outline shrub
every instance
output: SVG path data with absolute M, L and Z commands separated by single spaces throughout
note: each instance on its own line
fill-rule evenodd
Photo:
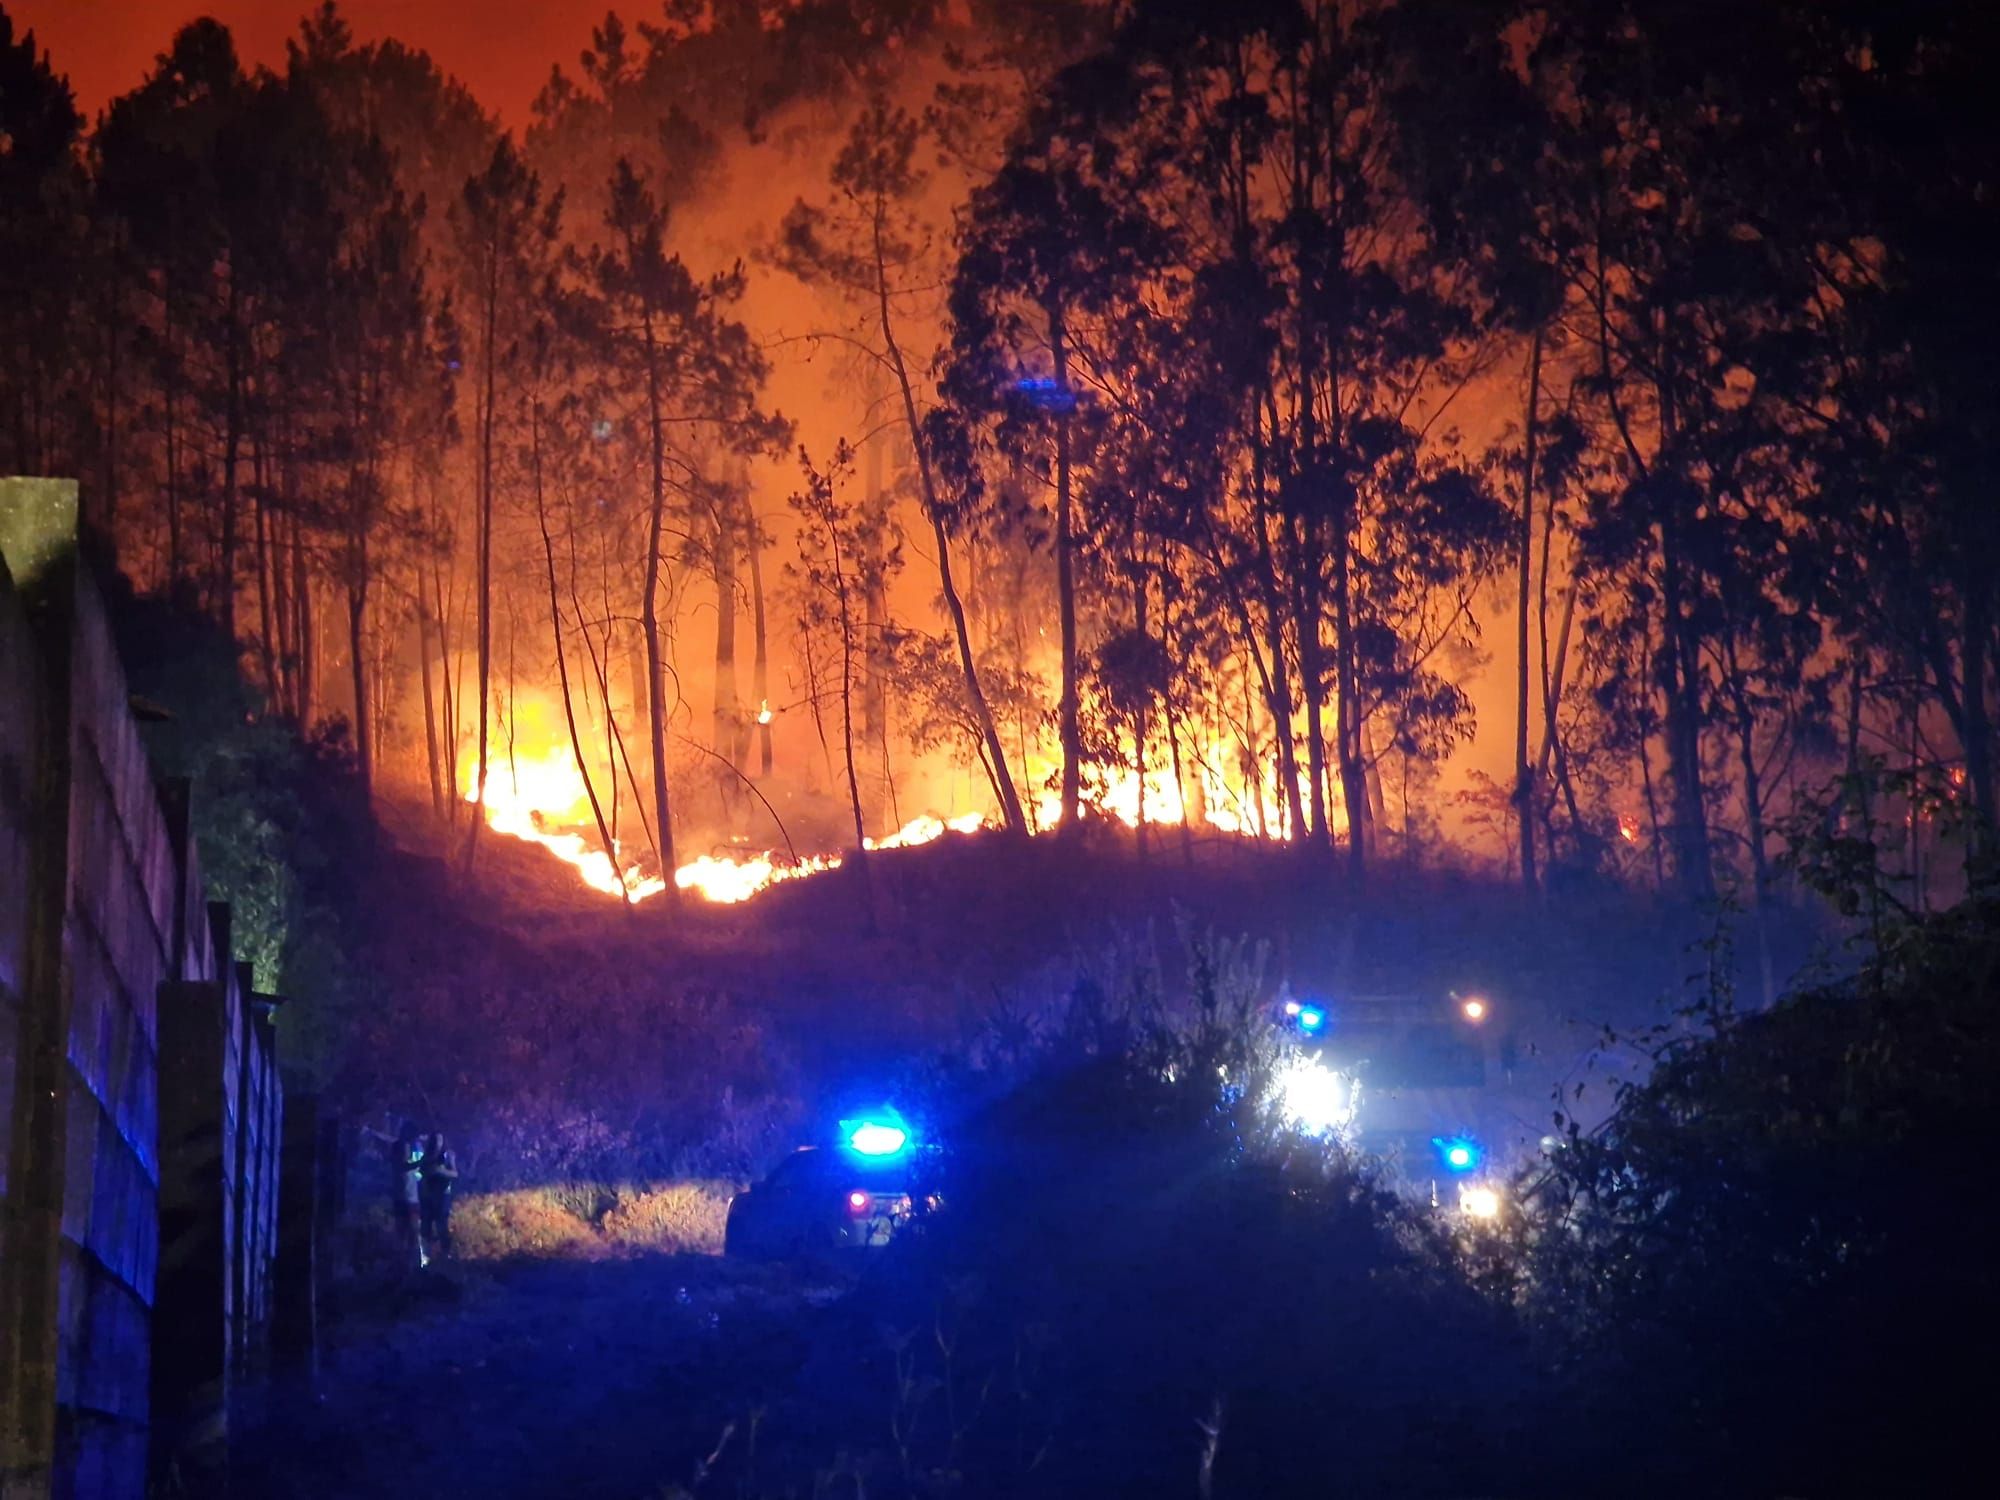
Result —
M 721 1254 L 728 1205 L 738 1185 L 729 1181 L 707 1180 L 636 1186 L 620 1194 L 614 1207 L 602 1219 L 599 1227 L 606 1242 L 621 1249 L 668 1253 Z
M 452 1224 L 455 1250 L 463 1259 L 478 1261 L 504 1260 L 519 1257 L 585 1257 L 601 1253 L 603 1241 L 593 1228 L 546 1190 L 518 1189 L 466 1195 L 453 1208 Z
M 2000 903 L 1986 896 L 1942 916 L 1886 930 L 1884 950 L 1851 981 L 1794 995 L 1767 1012 L 1739 1015 L 1719 1000 L 1702 1009 L 1696 1034 L 1660 1045 L 1650 1081 L 1626 1091 L 1610 1121 L 1591 1135 L 1572 1130 L 1545 1170 L 1527 1180 L 1518 1254 L 1521 1291 L 1550 1350 L 1569 1370 L 1582 1432 L 1597 1432 L 1660 1493 L 1715 1492 L 1721 1474 L 1739 1494 L 1948 1492 L 1957 1465 L 1974 1462 L 1983 1392 L 1944 1373 L 1942 1348 L 1986 1348 L 2000 1328 L 2000 1281 L 1984 1238 L 1967 1229 L 1986 1188 L 1975 1176 L 2000 1069 Z
M 736 1185 L 722 1181 L 710 1180 L 612 1186 L 592 1183 L 465 1194 L 453 1209 L 454 1245 L 462 1258 L 479 1261 L 533 1258 L 591 1259 L 614 1254 L 657 1253 L 720 1254 L 728 1203 Z
M 1458 1274 L 1452 1243 L 1431 1214 L 1406 1206 L 1337 1146 L 1277 1128 L 1265 1085 L 1283 1047 L 1261 1010 L 1253 955 L 1200 942 L 1186 1006 L 1168 1007 L 1155 992 L 1092 984 L 1072 991 L 1073 1015 L 1047 1014 L 1007 1048 L 983 1048 L 1013 1082 L 1002 1090 L 964 1060 L 935 1071 L 978 1103 L 952 1123 L 944 1184 L 954 1206 L 876 1260 L 858 1293 L 830 1310 L 787 1408 L 770 1413 L 759 1463 L 785 1465 L 769 1445 L 790 1442 L 788 1476 L 760 1494 L 802 1489 L 832 1451 L 871 1494 L 1068 1495 L 1214 1493 L 1264 1495 L 1492 1493 L 1511 1488 L 1521 1469 L 1507 1431 L 1534 1385 L 1508 1310 L 1478 1296 Z

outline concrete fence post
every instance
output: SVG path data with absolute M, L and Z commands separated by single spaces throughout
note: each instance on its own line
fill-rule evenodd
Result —
M 72 800 L 72 678 L 77 600 L 76 487 L 70 486 L 7 486 L 0 494 L 0 553 L 25 605 L 41 698 L 34 720 L 27 791 L 27 859 L 20 899 L 26 908 L 18 1019 L 15 1037 L 4 1208 L 0 1208 L 0 1496 L 7 1500 L 40 1500 L 50 1494 L 55 1470 L 60 1346 L 60 1274 L 66 1182 L 71 974 L 64 960 L 64 934 L 70 896 L 70 811 Z
M 317 1324 L 321 1150 L 323 1119 L 331 1124 L 332 1116 L 323 1116 L 318 1094 L 288 1087 L 284 1103 L 278 1210 L 272 1339 L 274 1359 L 280 1369 L 318 1380 L 318 1331 Z
M 176 1479 L 187 1493 L 220 1495 L 227 1489 L 228 1457 L 230 1241 L 223 1080 L 229 1042 L 229 1011 L 226 987 L 215 982 L 195 981 L 164 985 L 159 1005 L 161 1161 L 160 1215 L 161 1240 L 153 1339 L 154 1469 L 157 1480 Z

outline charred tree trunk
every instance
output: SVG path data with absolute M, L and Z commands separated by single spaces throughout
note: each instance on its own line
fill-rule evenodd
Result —
M 1987 701 L 1988 632 L 1991 626 L 1986 578 L 1968 575 L 1963 582 L 1964 601 L 1960 653 L 1962 743 L 1973 816 L 1966 861 L 1969 884 L 1984 885 L 1994 881 L 1996 854 L 2000 854 L 2000 791 L 1996 790 L 1993 751 L 1993 728 Z
M 1149 833 L 1146 814 L 1146 754 L 1149 726 L 1150 684 L 1141 683 L 1135 704 L 1133 764 L 1136 794 L 1136 848 L 1142 860 L 1149 854 Z M 1148 597 L 1143 562 L 1134 575 L 1134 629 L 1139 638 L 1147 638 Z
M 1258 666 L 1273 723 L 1275 759 L 1289 820 L 1286 832 L 1296 839 L 1306 826 L 1292 731 L 1293 695 L 1285 641 L 1277 562 L 1270 540 L 1262 409 L 1261 400 L 1252 406 L 1251 484 L 1256 512 L 1252 523 L 1260 562 L 1259 578 L 1269 640 L 1270 666 L 1267 673 L 1250 632 L 1248 610 L 1243 611 L 1247 646 Z
M 289 556 L 285 544 L 284 514 L 281 509 L 270 522 L 270 566 L 276 654 L 276 703 L 280 712 L 297 724 L 299 720 L 294 604 L 290 584 Z
M 1566 658 L 1575 612 L 1577 589 L 1574 579 L 1566 589 L 1553 663 L 1550 656 L 1547 610 L 1547 592 L 1551 568 L 1552 536 L 1555 523 L 1553 497 L 1545 511 L 1537 599 L 1543 732 L 1533 774 L 1537 784 L 1550 773 L 1551 764 L 1571 815 L 1572 836 L 1579 840 L 1585 836 L 1574 790 L 1569 778 L 1560 720 L 1560 708 L 1566 680 Z M 1545 813 L 1544 846 L 1554 860 L 1553 811 L 1552 803 Z
M 433 674 L 431 618 L 428 601 L 424 598 L 422 577 L 419 573 L 416 607 L 419 639 L 420 683 L 423 696 L 428 776 L 434 816 L 442 820 L 447 812 L 440 762 L 440 750 Z
M 1354 650 L 1349 523 L 1352 509 L 1343 495 L 1334 529 L 1333 568 L 1336 645 L 1338 764 L 1343 804 L 1348 815 L 1348 868 L 1351 876 L 1357 881 L 1365 874 L 1371 822 L 1360 719 L 1360 698 Z
M 1747 843 L 1751 860 L 1756 909 L 1761 912 L 1764 906 L 1769 882 L 1769 868 L 1763 812 L 1763 792 L 1755 748 L 1756 717 L 1741 676 L 1734 637 L 1725 641 L 1725 658 L 1730 674 L 1729 691 L 1735 722 Z
M 931 523 L 937 553 L 940 587 L 952 624 L 968 698 L 997 781 L 1004 825 L 1011 834 L 1026 835 L 1027 823 L 988 702 L 981 685 L 964 605 L 951 570 L 949 536 L 915 400 L 914 388 L 895 334 L 889 296 L 883 234 L 883 206 L 878 200 L 874 220 L 874 242 L 879 326 L 890 368 L 897 382 L 910 437 L 924 511 Z
M 1649 744 L 1653 726 L 1650 695 L 1652 684 L 1651 649 L 1649 645 L 1642 649 L 1642 681 L 1648 694 L 1645 718 L 1636 737 L 1642 780 L 1642 786 L 1649 824 L 1649 844 L 1655 876 L 1656 889 L 1664 892 L 1667 888 L 1661 821 Z
M 1176 797 L 1180 806 L 1179 837 L 1184 863 L 1191 868 L 1193 863 L 1193 825 L 1204 812 L 1198 781 L 1195 797 L 1190 797 L 1181 749 L 1179 725 L 1175 709 L 1174 684 L 1171 675 L 1165 685 L 1162 708 Z M 1161 617 L 1161 640 L 1164 658 L 1169 662 L 1174 661 L 1173 648 L 1174 621 L 1169 590 L 1162 596 Z
M 827 528 L 834 566 L 841 636 L 841 705 L 844 764 L 854 831 L 853 862 L 863 895 L 865 918 L 871 929 L 874 923 L 872 882 L 869 868 L 863 805 L 858 781 L 854 716 L 854 673 L 855 645 L 850 590 L 834 524 L 829 517 Z
M 1310 518 L 1301 521 L 1296 563 L 1297 587 L 1297 629 L 1299 645 L 1301 688 L 1305 704 L 1308 760 L 1309 833 L 1300 846 L 1316 850 L 1332 846 L 1328 814 L 1324 721 L 1325 686 L 1320 631 L 1321 609 L 1318 556 L 1312 542 L 1314 528 Z
M 217 617 L 230 642 L 236 641 L 236 569 L 239 466 L 243 421 L 243 360 L 238 325 L 238 292 L 232 267 L 224 328 L 226 379 L 221 533 L 216 584 Z
M 474 807 L 466 841 L 465 866 L 469 873 L 474 862 L 480 830 L 484 822 L 489 752 L 491 648 L 491 538 L 493 514 L 496 363 L 495 341 L 497 322 L 499 260 L 497 248 L 488 247 L 485 271 L 482 350 L 482 389 L 477 417 L 479 426 L 479 469 L 477 480 L 476 541 L 477 555 L 476 638 L 478 696 L 477 757 L 473 790 Z
M 650 461 L 650 505 L 642 613 L 647 679 L 648 722 L 656 841 L 666 887 L 663 897 L 670 907 L 678 906 L 678 887 L 674 884 L 676 861 L 666 758 L 668 708 L 665 696 L 665 664 L 659 607 L 662 578 L 662 551 L 667 493 L 665 416 L 654 325 L 650 310 L 643 320 Z
M 726 497 L 718 496 L 712 499 L 713 533 L 711 551 L 712 575 L 715 587 L 716 626 L 711 737 L 715 752 L 726 764 L 718 769 L 725 795 L 735 786 L 736 777 L 730 773 L 741 771 L 740 726 L 743 714 L 736 664 L 736 597 L 737 593 L 734 520 Z
M 530 410 L 531 455 L 537 522 L 543 544 L 551 631 L 568 733 L 578 774 L 583 783 L 611 873 L 618 880 L 622 899 L 629 908 L 632 898 L 613 835 L 608 824 L 588 768 L 575 712 L 567 665 L 552 538 L 547 523 L 542 458 L 540 408 L 538 399 Z
M 1061 685 L 1058 714 L 1061 755 L 1061 826 L 1066 835 L 1080 831 L 1080 790 L 1081 756 L 1079 712 L 1078 651 L 1074 577 L 1074 532 L 1068 351 L 1063 307 L 1053 299 L 1047 307 L 1054 367 L 1056 412 L 1056 517 L 1055 540 L 1061 664 Z
M 372 798 L 373 776 L 373 718 L 368 691 L 365 644 L 366 607 L 368 590 L 366 544 L 359 542 L 356 570 L 347 585 L 347 594 L 351 673 L 355 712 L 354 737 L 364 795 Z
M 270 546 L 262 471 L 264 463 L 263 449 L 259 446 L 256 463 L 258 493 L 253 500 L 255 557 L 259 614 L 259 655 L 268 706 L 276 707 L 281 700 L 281 688 L 278 680 L 277 653 L 274 637 L 274 606 L 270 566 Z
M 1662 569 L 1663 635 L 1661 643 L 1661 685 L 1665 701 L 1668 768 L 1674 822 L 1672 836 L 1675 884 L 1685 898 L 1698 901 L 1713 898 L 1714 891 L 1700 755 L 1700 673 L 1698 649 L 1684 611 L 1682 570 L 1673 527 L 1663 522 L 1659 529 Z
M 774 762 L 772 720 L 773 716 L 769 701 L 769 668 L 766 605 L 761 559 L 763 539 L 754 510 L 748 510 L 747 542 L 751 580 L 753 628 L 753 691 L 758 701 L 757 718 L 758 775 L 766 779 L 772 774 Z
M 459 785 L 457 777 L 458 729 L 457 702 L 458 680 L 453 671 L 449 643 L 449 622 L 443 582 L 443 564 L 434 561 L 430 574 L 431 594 L 430 615 L 436 648 L 438 668 L 439 732 L 442 779 L 446 792 L 444 810 L 447 823 L 454 826 L 459 813 Z
M 878 434 L 864 446 L 863 504 L 867 520 L 863 532 L 875 554 L 855 561 L 860 578 L 862 619 L 863 665 L 860 676 L 862 738 L 881 768 L 879 778 L 871 775 L 867 801 L 870 818 L 881 819 L 890 801 L 886 686 L 888 673 L 882 646 L 887 632 L 887 606 L 882 548 L 888 527 L 887 432 Z
M 296 634 L 298 657 L 298 711 L 301 730 L 310 732 L 314 722 L 317 685 L 317 644 L 312 603 L 311 580 L 301 523 L 295 517 L 293 523 L 292 557 L 298 624 Z
M 1518 570 L 1518 604 L 1516 618 L 1517 673 L 1515 754 L 1516 768 L 1515 804 L 1519 828 L 1520 870 L 1524 889 L 1531 895 L 1538 890 L 1535 831 L 1536 780 L 1529 764 L 1530 704 L 1528 658 L 1531 554 L 1534 531 L 1535 476 L 1543 338 L 1539 325 L 1533 336 L 1529 363 L 1520 518 L 1517 546 Z M 1547 694 L 1546 609 L 1543 592 L 1543 658 L 1544 698 Z M 1543 581 L 1546 588 L 1546 556 Z
M 177 428 L 179 371 L 177 355 L 176 328 L 171 295 L 164 299 L 163 316 L 164 369 L 162 383 L 162 429 L 168 540 L 166 591 L 170 598 L 177 597 L 181 585 L 183 562 L 179 436 Z

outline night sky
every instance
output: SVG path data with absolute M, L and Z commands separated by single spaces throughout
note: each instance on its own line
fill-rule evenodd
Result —
M 574 0 L 343 0 L 341 10 L 360 41 L 390 35 L 428 53 L 509 124 L 524 124 L 531 103 L 558 58 L 568 71 L 609 4 Z M 279 63 L 311 0 L 9 0 L 17 25 L 32 30 L 74 87 L 80 108 L 92 118 L 116 95 L 138 85 L 180 25 L 206 14 L 230 27 L 246 65 Z M 626 6 L 632 14 L 651 13 L 653 6 Z

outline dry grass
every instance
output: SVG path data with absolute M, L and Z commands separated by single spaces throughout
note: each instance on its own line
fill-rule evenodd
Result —
M 601 1219 L 601 1233 L 608 1242 L 625 1250 L 721 1254 L 728 1206 L 736 1184 L 709 1179 L 646 1186 L 621 1194 L 615 1207 Z
M 530 1258 L 588 1259 L 627 1254 L 721 1253 L 728 1204 L 736 1185 L 719 1179 L 629 1185 L 598 1193 L 600 1211 L 593 1221 L 581 1206 L 591 1196 L 569 1187 L 538 1187 L 466 1195 L 453 1207 L 454 1248 L 462 1258 L 473 1261 Z

